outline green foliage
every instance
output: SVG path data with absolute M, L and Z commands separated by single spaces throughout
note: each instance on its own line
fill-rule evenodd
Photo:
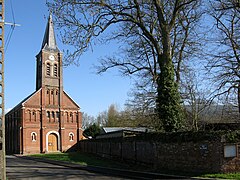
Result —
M 31 155 L 29 156 L 40 158 L 44 158 L 53 160 L 69 162 L 78 164 L 82 165 L 97 166 L 105 167 L 118 168 L 129 168 L 127 165 L 119 163 L 118 162 L 106 159 L 103 159 L 99 157 L 94 156 L 94 155 L 76 152 L 71 152 L 73 153 L 55 153 L 41 154 L 37 154 Z
M 220 179 L 231 179 L 240 180 L 240 173 L 228 173 L 224 174 L 221 173 L 217 174 L 208 174 L 201 176 L 207 178 L 212 178 L 217 179 L 215 178 Z
M 95 138 L 96 136 L 100 134 L 101 130 L 100 126 L 98 126 L 98 125 L 94 123 L 94 124 L 89 126 L 89 127 L 84 130 L 83 135 L 87 137 L 91 136 L 91 137 Z
M 107 127 L 117 127 L 119 124 L 120 119 L 119 118 L 119 112 L 117 110 L 116 106 L 113 104 L 111 104 L 108 109 L 107 116 L 108 116 L 107 119 Z
M 159 121 L 160 119 L 159 125 L 162 124 L 163 129 L 167 132 L 173 132 L 177 131 L 183 127 L 183 110 L 181 105 L 180 104 L 180 95 L 178 91 L 178 87 L 176 81 L 175 83 L 174 74 L 174 70 L 173 65 L 169 60 L 169 65 L 164 68 L 161 69 L 160 77 L 158 80 L 158 89 L 157 104 L 157 108 L 159 116 Z M 161 129 L 160 125 L 159 127 L 158 125 L 157 129 Z
M 240 140 L 240 132 L 238 131 L 231 131 L 227 133 L 225 137 L 226 137 L 226 141 L 230 143 L 232 143 L 239 142 Z

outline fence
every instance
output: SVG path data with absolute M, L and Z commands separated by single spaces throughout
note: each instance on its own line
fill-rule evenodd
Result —
M 145 165 L 152 168 L 156 171 L 177 171 L 197 173 L 206 173 L 229 172 L 235 172 L 240 170 L 240 156 L 238 153 L 240 149 L 240 145 L 237 143 L 226 143 L 223 137 L 214 137 L 203 139 L 197 141 L 185 138 L 185 141 L 177 141 L 171 140 L 167 142 L 153 136 L 150 139 L 143 136 L 138 137 L 120 138 L 111 138 L 88 140 L 79 141 L 79 147 L 81 152 L 90 153 L 98 155 L 107 158 L 115 159 L 134 164 L 138 164 Z

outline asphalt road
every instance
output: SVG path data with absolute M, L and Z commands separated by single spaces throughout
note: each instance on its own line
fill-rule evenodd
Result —
M 7 156 L 7 167 L 6 169 L 7 173 L 7 177 L 9 180 L 13 179 L 34 180 L 42 180 L 46 179 L 47 180 L 51 179 L 52 180 L 56 179 L 59 180 L 63 180 L 86 179 L 93 179 L 106 180 L 111 179 L 118 180 L 125 179 L 127 178 L 122 178 L 111 176 L 100 174 L 90 172 L 83 170 L 78 170 L 62 166 L 57 165 L 53 165 L 48 163 L 25 159 L 13 156 Z

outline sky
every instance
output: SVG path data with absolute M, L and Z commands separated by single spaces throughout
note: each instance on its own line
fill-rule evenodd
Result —
M 45 4 L 45 0 L 23 0 L 19 1 L 9 0 L 5 0 L 5 22 L 19 24 L 21 25 L 15 27 L 8 46 L 5 41 L 5 109 L 7 112 L 29 95 L 35 91 L 36 81 L 36 60 L 35 56 L 40 52 L 40 50 L 49 14 L 47 6 Z M 130 90 L 133 83 L 130 78 L 120 76 L 117 70 L 111 70 L 101 75 L 97 75 L 93 66 L 102 57 L 117 50 L 117 48 L 112 45 L 99 46 L 88 52 L 81 57 L 79 66 L 71 65 L 63 69 L 63 82 L 65 92 L 79 105 L 81 109 L 80 111 L 96 117 L 98 113 L 108 109 L 111 104 L 117 104 L 122 110 L 128 97 L 128 93 Z M 10 29 L 13 28 L 9 25 L 5 25 L 5 40 L 10 36 Z M 60 41 L 56 27 L 55 29 L 55 34 L 57 38 L 58 49 L 62 50 L 63 46 Z

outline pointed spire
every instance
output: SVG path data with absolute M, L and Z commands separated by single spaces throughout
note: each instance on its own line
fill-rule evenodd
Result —
M 42 49 L 46 49 L 45 48 L 54 50 L 58 50 L 55 37 L 54 31 L 54 27 L 52 19 L 52 15 L 50 13 L 48 20 L 48 22 L 46 28 L 44 37 L 42 45 Z

